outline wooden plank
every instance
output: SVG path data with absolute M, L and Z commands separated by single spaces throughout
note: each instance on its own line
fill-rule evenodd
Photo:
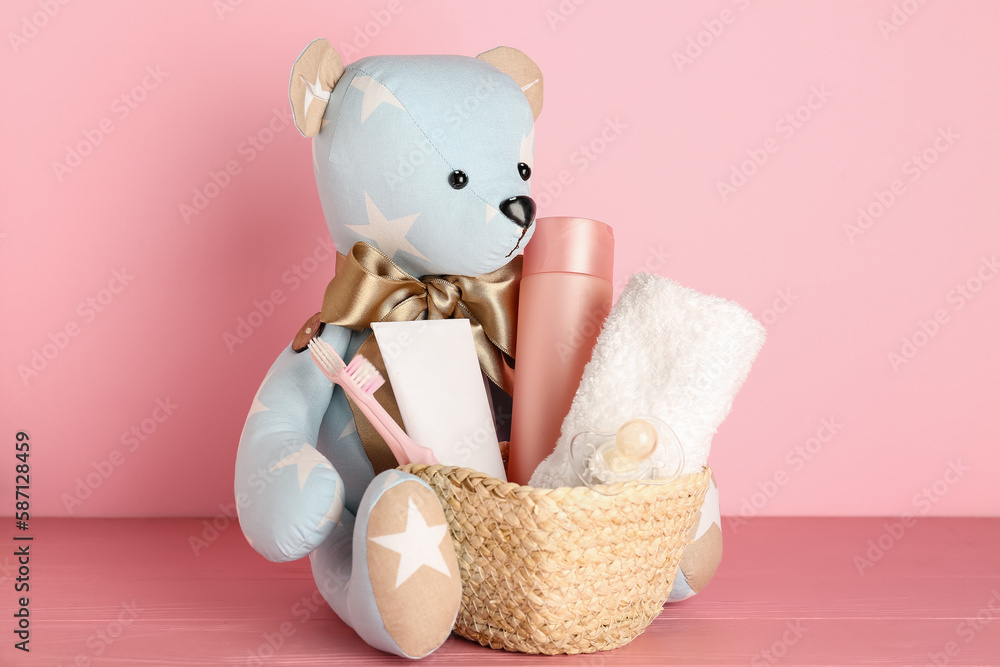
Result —
M 1000 665 L 1000 518 L 919 519 L 900 532 L 889 518 L 769 518 L 725 521 L 725 552 L 722 567 L 708 589 L 691 600 L 669 606 L 641 637 L 622 649 L 593 655 L 544 658 L 544 664 L 605 665 L 760 665 L 881 664 Z M 0 654 L 8 664 L 71 665 L 372 665 L 398 661 L 367 646 L 327 608 L 316 592 L 306 560 L 282 564 L 269 563 L 250 549 L 235 523 L 206 529 L 205 519 L 37 519 L 33 522 L 30 661 L 13 649 L 9 628 Z M 543 658 L 494 651 L 453 636 L 425 665 L 539 664 Z M 4 616 L 12 624 L 11 560 L 1 559 Z M 858 566 L 858 554 L 872 564 Z

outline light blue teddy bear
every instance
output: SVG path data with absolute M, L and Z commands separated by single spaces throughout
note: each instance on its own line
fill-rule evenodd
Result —
M 299 57 L 292 70 L 289 95 L 298 129 L 313 140 L 313 162 L 318 189 L 329 231 L 341 254 L 361 242 L 374 246 L 410 276 L 482 276 L 506 266 L 531 237 L 535 208 L 529 196 L 535 120 L 542 106 L 542 79 L 537 66 L 520 51 L 503 46 L 478 56 L 381 56 L 365 58 L 345 67 L 327 40 L 314 40 Z M 251 546 L 271 561 L 290 561 L 309 555 L 317 586 L 334 611 L 373 648 L 407 657 L 424 657 L 443 643 L 451 631 L 462 595 L 457 561 L 441 506 L 434 492 L 418 477 L 392 469 L 376 475 L 341 387 L 332 385 L 303 350 L 306 341 L 318 335 L 348 361 L 371 332 L 325 324 L 313 319 L 275 360 L 253 400 L 239 445 L 235 477 L 240 523 Z

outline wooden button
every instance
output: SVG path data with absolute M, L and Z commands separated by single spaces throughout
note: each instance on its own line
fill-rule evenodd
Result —
M 321 313 L 317 312 L 301 328 L 293 340 L 292 345 L 292 350 L 298 353 L 307 349 L 309 341 L 316 336 L 322 333 L 325 324 L 321 320 Z

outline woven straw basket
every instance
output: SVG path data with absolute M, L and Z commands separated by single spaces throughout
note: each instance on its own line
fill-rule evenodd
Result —
M 622 484 L 622 493 L 607 496 L 583 486 L 546 489 L 515 485 L 466 468 L 411 464 L 401 468 L 422 478 L 432 486 L 442 502 L 456 548 L 463 582 L 463 599 L 454 630 L 457 634 L 486 646 L 525 653 L 564 654 L 586 653 L 617 648 L 636 638 L 661 611 L 673 585 L 684 546 L 688 545 L 695 516 L 702 504 L 712 472 L 708 468 L 665 485 Z

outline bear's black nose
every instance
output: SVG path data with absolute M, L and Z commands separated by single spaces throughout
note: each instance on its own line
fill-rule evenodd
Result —
M 508 199 L 502 202 L 499 207 L 500 211 L 519 226 L 526 229 L 530 227 L 534 219 L 536 208 L 534 201 L 529 196 L 516 196 Z

